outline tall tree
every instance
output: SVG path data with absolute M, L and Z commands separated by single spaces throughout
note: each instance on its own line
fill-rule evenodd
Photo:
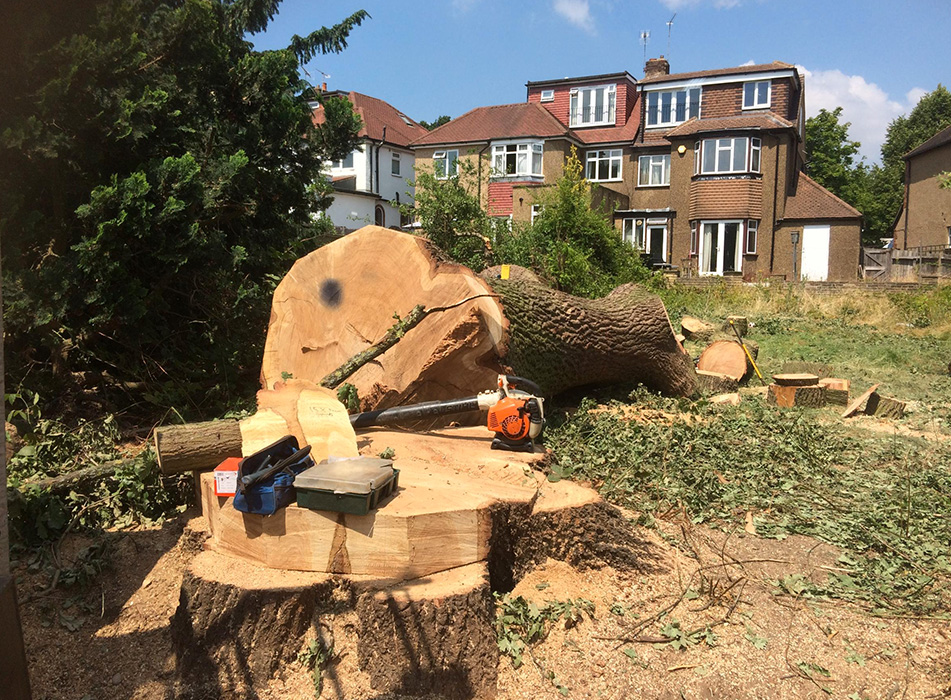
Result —
M 21 38 L 16 60 L 4 63 L 0 78 L 19 87 L 0 109 L 0 233 L 4 241 L 4 299 L 8 338 L 8 371 L 21 378 L 35 366 L 61 372 L 58 378 L 112 375 L 115 380 L 143 380 L 160 389 L 176 385 L 191 398 L 232 391 L 237 378 L 256 375 L 273 281 L 303 249 L 327 190 L 320 173 L 323 160 L 345 156 L 355 144 L 360 122 L 345 104 L 327 104 L 328 123 L 315 128 L 307 102 L 314 92 L 299 77 L 298 67 L 318 53 L 343 51 L 350 32 L 369 16 L 361 10 L 333 26 L 294 39 L 285 50 L 255 51 L 245 36 L 263 30 L 276 13 L 281 0 L 104 0 L 91 12 L 66 12 L 62 28 L 35 21 Z M 160 404 L 173 399 L 155 389 L 149 396 Z
M 451 121 L 451 117 L 447 115 L 442 115 L 432 122 L 420 121 L 419 124 L 425 128 L 430 131 Z
M 840 123 L 842 108 L 837 106 L 832 112 L 822 108 L 816 116 L 807 119 L 805 125 L 805 140 L 807 171 L 812 178 L 836 195 L 855 205 L 856 155 L 861 144 L 849 138 L 848 131 L 851 123 Z

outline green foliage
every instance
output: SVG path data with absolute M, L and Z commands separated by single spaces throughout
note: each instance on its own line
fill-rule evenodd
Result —
M 468 159 L 458 159 L 456 175 L 442 178 L 433 171 L 429 172 L 417 171 L 415 183 L 415 207 L 406 205 L 402 208 L 404 213 L 418 218 L 424 235 L 453 259 L 477 271 L 491 264 L 491 242 L 495 225 L 483 210 L 475 193 L 478 181 L 475 165 Z
M 355 386 L 349 383 L 343 383 L 337 390 L 337 398 L 347 409 L 348 413 L 353 414 L 359 412 L 360 406 L 360 402 L 357 390 Z
M 360 124 L 346 101 L 325 100 L 326 123 L 315 128 L 307 102 L 313 91 L 298 76 L 299 63 L 319 52 L 342 51 L 349 31 L 368 17 L 363 11 L 277 51 L 254 52 L 244 35 L 262 30 L 277 11 L 277 0 L 187 0 L 104 0 L 94 16 L 66 12 L 64 26 L 51 29 L 39 21 L 28 25 L 11 60 L 0 66 L 5 85 L 18 86 L 0 108 L 5 129 L 0 136 L 0 231 L 4 241 L 4 308 L 10 371 L 15 382 L 26 375 L 44 376 L 61 392 L 66 381 L 80 376 L 85 389 L 106 371 L 115 382 L 147 382 L 146 400 L 167 406 L 174 400 L 193 412 L 212 412 L 241 385 L 252 391 L 273 287 L 293 259 L 312 248 L 318 230 L 312 217 L 327 202 L 320 170 L 324 160 L 351 149 Z
M 818 115 L 807 119 L 805 123 L 805 143 L 808 173 L 815 180 L 836 195 L 855 206 L 856 200 L 856 157 L 861 143 L 849 139 L 848 132 L 851 123 L 839 123 L 843 108 L 837 107 L 831 112 L 821 109 Z
M 563 619 L 567 628 L 573 627 L 583 620 L 585 614 L 592 617 L 594 613 L 594 605 L 591 601 L 583 599 L 560 601 L 550 601 L 541 606 L 520 596 L 503 595 L 495 593 L 497 612 L 495 623 L 499 651 L 511 659 L 514 668 L 521 667 L 525 651 L 545 640 L 553 623 Z
M 661 634 L 670 641 L 654 644 L 655 648 L 669 647 L 675 650 L 682 651 L 703 642 L 712 647 L 716 644 L 716 636 L 711 628 L 707 626 L 688 631 L 683 629 L 680 622 L 674 619 L 667 623 L 661 630 Z
M 554 288 L 571 294 L 593 297 L 602 296 L 618 285 L 629 282 L 646 280 L 650 276 L 632 247 L 624 243 L 605 213 L 592 208 L 592 195 L 576 150 L 573 146 L 565 163 L 564 174 L 553 187 L 541 192 L 538 199 L 542 209 L 531 226 L 524 228 L 514 227 L 511 232 L 499 232 L 496 241 L 496 257 L 501 262 L 516 264 L 532 269 Z
M 425 128 L 430 131 L 451 121 L 451 117 L 447 115 L 441 115 L 436 119 L 432 122 L 428 122 L 424 120 L 419 121 L 418 123 Z
M 695 522 L 740 526 L 747 511 L 755 512 L 754 525 L 761 536 L 781 537 L 793 533 L 812 536 L 842 548 L 845 554 L 840 563 L 845 572 L 831 574 L 820 587 L 803 578 L 787 578 L 778 584 L 786 594 L 805 596 L 830 596 L 860 602 L 881 613 L 944 610 L 949 603 L 951 522 L 943 516 L 951 486 L 951 448 L 919 444 L 911 439 L 851 438 L 841 426 L 821 423 L 812 412 L 778 410 L 751 401 L 726 413 L 702 404 L 694 408 L 700 420 L 641 423 L 627 420 L 615 411 L 592 412 L 587 402 L 562 425 L 548 431 L 547 440 L 561 473 L 594 482 L 606 499 L 643 513 L 645 521 L 666 510 L 683 508 Z M 632 397 L 639 403 L 668 410 L 682 410 L 686 407 L 639 392 Z
M 333 649 L 325 647 L 318 638 L 313 638 L 309 643 L 306 649 L 303 649 L 298 653 L 297 662 L 310 672 L 314 690 L 314 697 L 319 698 L 322 692 L 323 684 L 323 670 L 333 657 Z

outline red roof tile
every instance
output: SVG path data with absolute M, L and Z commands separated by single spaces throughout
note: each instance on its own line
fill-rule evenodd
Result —
M 919 146 L 903 156 L 905 160 L 951 142 L 951 126 L 940 131 Z
M 792 123 L 775 115 L 762 113 L 748 116 L 735 116 L 704 119 L 693 118 L 666 132 L 665 137 L 671 137 L 688 136 L 696 134 L 732 130 L 767 130 L 786 129 L 795 127 Z
M 736 74 L 739 80 L 743 75 L 783 70 L 796 69 L 794 65 L 775 61 L 770 63 L 719 69 L 706 70 L 662 75 L 643 79 L 639 81 L 641 85 L 700 78 L 727 76 Z
M 569 131 L 549 111 L 537 103 L 518 103 L 515 104 L 481 107 L 472 110 L 424 135 L 413 142 L 412 146 L 419 146 L 478 142 L 509 138 L 536 137 L 553 137 L 566 135 Z
M 577 129 L 570 132 L 577 140 L 586 145 L 591 145 L 601 143 L 633 142 L 639 126 L 639 110 L 635 109 L 626 124 L 622 127 L 597 128 L 589 129 Z
M 386 127 L 386 142 L 399 146 L 407 146 L 414 140 L 428 133 L 426 129 L 383 100 L 352 91 L 348 93 L 337 92 L 328 94 L 347 97 L 354 106 L 354 111 L 362 118 L 363 126 L 359 135 L 377 141 L 383 141 L 383 132 Z M 314 124 L 324 123 L 323 109 L 319 105 L 314 111 Z
M 827 219 L 861 218 L 861 212 L 830 192 L 803 173 L 800 173 L 796 194 L 787 198 L 784 216 L 784 220 Z

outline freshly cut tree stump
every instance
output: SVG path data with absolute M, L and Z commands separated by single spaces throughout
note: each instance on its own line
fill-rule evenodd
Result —
M 395 314 L 403 318 L 418 306 L 444 310 L 430 313 L 381 356 L 357 369 L 346 381 L 356 386 L 364 411 L 415 402 L 466 397 L 494 387 L 497 374 L 505 367 L 538 383 L 548 395 L 590 384 L 639 381 L 656 390 L 673 395 L 690 395 L 696 388 L 691 366 L 680 351 L 664 307 L 659 298 L 634 285 L 625 285 L 602 299 L 581 299 L 553 291 L 528 272 L 515 267 L 509 280 L 500 280 L 490 272 L 481 278 L 463 266 L 449 262 L 425 239 L 369 225 L 298 260 L 275 292 L 262 367 L 262 383 L 271 389 L 289 375 L 316 383 L 383 337 L 392 326 Z
M 717 340 L 710 344 L 701 354 L 696 369 L 710 372 L 714 372 L 725 375 L 739 381 L 747 375 L 748 360 L 742 346 L 734 340 Z
M 773 379 L 776 384 L 783 386 L 814 386 L 819 384 L 819 379 L 817 375 L 805 373 L 782 373 L 773 375 Z
M 827 377 L 818 379 L 818 384 L 824 387 L 828 390 L 843 390 L 848 392 L 850 388 L 850 380 L 841 378 L 836 378 Z
M 849 404 L 850 396 L 850 380 L 838 378 L 820 378 L 818 383 L 825 389 L 826 400 L 826 404 L 846 406 Z
M 880 396 L 877 392 L 873 392 L 869 397 L 865 410 L 866 415 L 874 415 L 880 418 L 898 419 L 903 418 L 906 404 L 905 402 L 892 398 Z
M 729 394 L 737 391 L 738 387 L 738 381 L 734 378 L 720 373 L 697 369 L 696 373 L 699 387 L 704 393 L 711 394 Z
M 734 327 L 738 334 L 742 337 L 746 336 L 749 331 L 749 322 L 746 316 L 729 315 L 725 320 L 722 327 L 723 331 L 732 335 L 734 334 Z

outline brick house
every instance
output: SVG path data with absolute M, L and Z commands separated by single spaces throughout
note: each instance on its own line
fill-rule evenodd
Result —
M 398 227 L 402 224 L 399 204 L 412 203 L 414 191 L 407 181 L 413 178 L 415 155 L 409 143 L 427 133 L 426 129 L 383 100 L 355 92 L 335 91 L 326 95 L 348 98 L 363 124 L 359 133 L 360 143 L 347 157 L 329 164 L 328 175 L 334 190 L 334 199 L 326 214 L 340 232 L 350 232 L 370 223 L 388 227 Z M 323 109 L 317 101 L 311 104 L 315 123 L 319 124 L 324 122 Z
M 940 173 L 951 171 L 951 125 L 938 133 L 904 156 L 905 166 L 905 190 L 904 201 L 893 231 L 895 249 L 904 249 L 937 246 L 951 247 L 951 189 L 941 189 L 938 177 Z
M 536 188 L 553 183 L 563 172 L 565 156 L 572 145 L 577 147 L 597 202 L 607 204 L 621 236 L 659 267 L 679 270 L 680 274 L 733 275 L 749 280 L 794 274 L 792 231 L 797 233 L 795 270 L 810 279 L 854 279 L 858 274 L 861 214 L 803 174 L 804 105 L 802 79 L 794 66 L 780 62 L 670 75 L 668 62 L 661 58 L 648 60 L 642 81 L 623 73 L 527 83 L 527 103 L 475 109 L 413 143 L 419 167 L 451 168 L 450 160 L 467 154 L 478 162 L 480 201 L 491 215 L 530 221 Z M 482 167 L 480 157 L 487 153 L 490 166 Z

